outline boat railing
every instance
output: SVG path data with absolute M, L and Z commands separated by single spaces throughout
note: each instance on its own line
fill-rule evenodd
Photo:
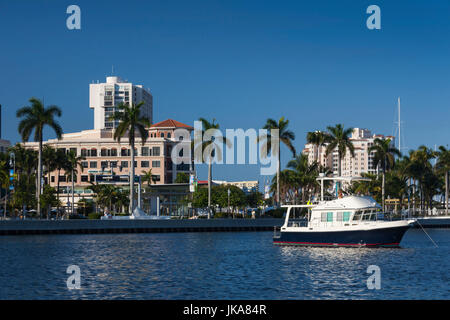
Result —
M 308 225 L 308 221 L 305 219 L 289 219 L 287 227 L 307 227 Z

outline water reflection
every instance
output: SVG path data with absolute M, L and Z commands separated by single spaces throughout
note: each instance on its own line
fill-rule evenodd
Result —
M 432 232 L 432 237 L 441 245 L 437 249 L 427 243 L 422 233 L 408 231 L 402 244 L 404 249 L 330 248 L 282 247 L 272 245 L 271 232 L 209 233 L 92 235 L 19 236 L 2 237 L 0 244 L 0 288 L 0 299 L 175 299 L 368 299 L 391 298 L 409 299 L 450 298 L 448 287 L 449 279 L 447 274 L 450 254 L 449 230 Z M 81 291 L 67 290 L 65 282 L 67 278 L 66 267 L 72 264 L 79 264 L 82 274 Z M 367 267 L 372 264 L 379 265 L 382 271 L 382 290 L 370 291 L 366 288 Z

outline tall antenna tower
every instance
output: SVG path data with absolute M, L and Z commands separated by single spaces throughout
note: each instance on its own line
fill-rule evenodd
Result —
M 398 149 L 401 153 L 401 110 L 400 97 L 398 97 Z

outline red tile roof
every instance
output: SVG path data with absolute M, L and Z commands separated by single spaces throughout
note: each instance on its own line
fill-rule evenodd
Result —
M 171 119 L 168 119 L 154 124 L 149 128 L 182 128 L 193 129 L 191 126 L 187 125 L 175 120 Z

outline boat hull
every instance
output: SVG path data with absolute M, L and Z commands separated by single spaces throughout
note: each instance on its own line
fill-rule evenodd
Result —
M 279 237 L 273 239 L 275 245 L 305 246 L 330 247 L 399 247 L 402 238 L 404 234 L 410 227 L 409 225 L 407 226 L 391 227 L 366 230 L 332 231 L 282 231 Z

